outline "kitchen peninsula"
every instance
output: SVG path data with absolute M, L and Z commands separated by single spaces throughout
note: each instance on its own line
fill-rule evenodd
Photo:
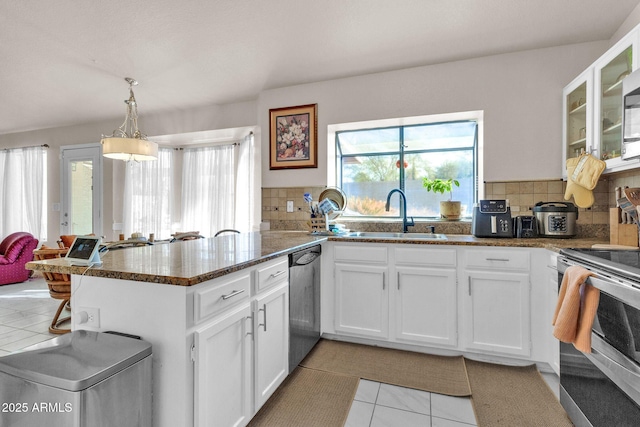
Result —
M 287 254 L 320 243 L 330 246 L 365 247 L 371 245 L 386 248 L 405 248 L 403 254 L 413 254 L 412 249 L 440 249 L 451 252 L 457 247 L 471 246 L 480 249 L 493 246 L 511 250 L 515 247 L 555 251 L 564 247 L 585 247 L 604 242 L 585 239 L 481 239 L 463 235 L 449 235 L 442 241 L 392 240 L 312 236 L 304 232 L 269 231 L 234 235 L 111 251 L 104 255 L 102 265 L 90 268 L 68 265 L 63 259 L 28 263 L 27 269 L 72 273 L 72 328 L 101 331 L 112 330 L 140 336 L 153 345 L 153 409 L 155 426 L 210 425 L 214 415 L 220 421 L 220 412 L 231 413 L 220 425 L 247 422 L 287 374 L 282 358 L 288 344 L 288 305 Z M 323 304 L 328 305 L 337 300 L 324 298 L 333 294 L 333 274 L 334 256 L 330 250 L 323 257 Z M 79 313 L 98 309 L 98 315 L 83 324 Z M 328 317 L 323 319 L 323 330 L 335 335 L 334 322 Z M 234 345 L 222 346 L 218 340 L 225 334 L 239 341 Z M 333 307 L 323 307 L 323 315 L 333 313 Z M 277 335 L 263 338 L 262 333 Z M 260 346 L 270 346 L 266 351 Z

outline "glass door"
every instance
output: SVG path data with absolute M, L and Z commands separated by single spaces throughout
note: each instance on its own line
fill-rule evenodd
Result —
M 73 235 L 102 234 L 102 161 L 100 145 L 95 143 L 90 145 L 68 146 L 62 147 L 61 152 L 62 210 L 60 231 L 61 235 Z
M 563 126 L 563 178 L 566 178 L 566 160 L 578 156 L 583 152 L 592 153 L 594 149 L 593 134 L 593 70 L 589 68 L 563 89 L 563 111 L 564 115 Z
M 594 81 L 596 105 L 595 114 L 595 140 L 597 151 L 593 155 L 607 162 L 607 170 L 611 172 L 637 166 L 637 162 L 622 161 L 621 157 L 622 139 L 622 117 L 623 111 L 622 82 L 636 67 L 637 59 L 636 50 L 638 33 L 632 32 L 622 39 L 594 64 Z

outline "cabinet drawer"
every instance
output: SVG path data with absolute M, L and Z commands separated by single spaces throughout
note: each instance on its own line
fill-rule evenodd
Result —
M 260 264 L 256 270 L 256 294 L 267 288 L 275 284 L 288 280 L 288 257 L 283 257 L 273 262 L 269 262 L 264 264 Z
M 466 251 L 466 267 L 471 268 L 485 268 L 507 270 L 515 270 L 528 271 L 530 268 L 530 255 L 528 251 L 517 251 L 512 248 L 502 250 L 498 249 L 484 250 L 476 250 L 470 249 Z
M 249 300 L 251 280 L 249 272 L 239 275 L 235 275 L 227 279 L 223 283 L 213 286 L 208 286 L 201 290 L 196 291 L 194 297 L 195 310 L 194 311 L 195 322 L 197 323 L 204 319 L 221 312 L 234 305 L 242 301 Z
M 335 245 L 334 258 L 337 261 L 357 261 L 375 263 L 387 263 L 387 248 L 380 246 L 350 245 Z
M 434 266 L 437 267 L 456 267 L 456 249 L 450 249 L 418 248 L 395 248 L 395 260 L 396 264 L 409 265 Z

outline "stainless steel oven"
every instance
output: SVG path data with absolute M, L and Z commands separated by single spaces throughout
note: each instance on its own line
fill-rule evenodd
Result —
M 640 251 L 562 250 L 558 260 L 559 284 L 568 266 L 579 265 L 596 273 L 586 281 L 600 290 L 600 299 L 592 330 L 591 353 L 581 353 L 570 344 L 560 343 L 560 401 L 576 426 L 640 426 Z

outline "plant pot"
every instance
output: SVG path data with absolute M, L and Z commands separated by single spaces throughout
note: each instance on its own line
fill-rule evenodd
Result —
M 440 201 L 440 214 L 442 219 L 453 221 L 456 221 L 460 219 L 461 211 L 461 201 Z

